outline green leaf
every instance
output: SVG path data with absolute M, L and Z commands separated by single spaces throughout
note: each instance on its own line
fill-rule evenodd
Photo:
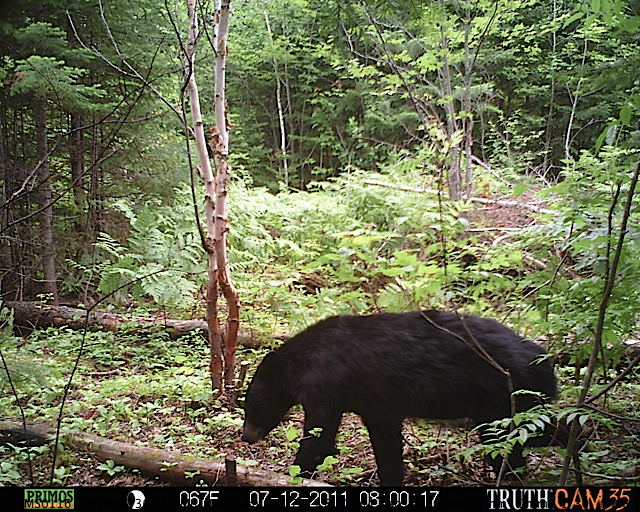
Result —
M 404 268 L 400 268 L 392 267 L 393 268 L 383 269 L 379 271 L 384 275 L 389 277 L 393 277 L 397 276 L 404 275 L 406 272 Z
M 292 477 L 296 477 L 301 471 L 301 467 L 298 465 L 291 465 L 289 469 L 289 475 Z
M 518 439 L 523 443 L 525 443 L 529 437 L 529 431 L 528 433 L 527 429 L 520 429 Z
M 514 188 L 513 195 L 517 198 L 529 189 L 531 187 L 527 184 L 523 183 L 518 183 Z
M 395 266 L 405 267 L 417 265 L 418 262 L 416 254 L 412 254 L 405 251 L 396 251 L 393 253 L 394 259 L 392 264 Z
M 367 247 L 371 244 L 372 238 L 371 236 L 364 235 L 360 235 L 355 237 L 350 241 L 356 246 L 363 246 Z
M 562 28 L 566 28 L 574 22 L 583 17 L 586 14 L 583 12 L 577 12 L 571 16 L 566 20 L 565 21 Z
M 334 465 L 339 462 L 337 458 L 333 456 L 329 456 L 325 457 L 324 461 L 317 467 L 318 471 L 325 471 L 331 469 L 333 465 Z
M 621 108 L 619 117 L 622 124 L 626 126 L 629 126 L 631 121 L 632 114 L 632 110 L 630 106 L 631 105 L 626 104 Z
M 289 441 L 293 441 L 293 440 L 298 438 L 302 431 L 301 429 L 296 428 L 292 426 L 290 426 L 285 432 L 285 436 L 288 442 Z

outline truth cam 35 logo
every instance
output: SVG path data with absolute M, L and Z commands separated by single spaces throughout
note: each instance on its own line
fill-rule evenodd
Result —
M 618 512 L 632 509 L 631 505 L 633 500 L 632 489 L 628 488 L 579 488 L 538 489 L 487 489 L 487 510 L 542 510 L 565 511 L 601 511 Z

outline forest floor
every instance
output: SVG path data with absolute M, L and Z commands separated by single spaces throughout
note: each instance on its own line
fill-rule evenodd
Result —
M 478 436 L 460 423 L 430 423 L 420 420 L 407 420 L 403 428 L 405 476 L 404 486 L 446 486 L 487 487 L 496 485 L 496 477 L 489 465 L 484 463 L 481 456 L 464 457 L 464 451 L 479 443 Z M 582 483 L 593 486 L 612 485 L 623 480 L 628 485 L 638 481 L 640 453 L 631 440 L 640 438 L 640 421 L 626 418 L 618 422 L 614 432 L 600 426 L 593 435 L 589 450 L 582 459 L 585 470 Z M 212 459 L 221 461 L 225 453 L 233 453 L 241 461 L 250 461 L 254 467 L 286 475 L 295 455 L 296 442 L 287 440 L 286 433 L 290 428 L 302 429 L 304 415 L 298 411 L 290 415 L 284 424 L 262 441 L 251 446 L 239 440 L 241 428 L 230 428 L 223 434 L 219 431 L 205 440 L 207 447 Z M 317 476 L 319 480 L 338 486 L 370 486 L 378 484 L 375 461 L 366 431 L 358 416 L 348 413 L 343 419 L 338 436 L 336 461 L 329 470 L 320 472 Z M 64 451 L 61 463 L 71 469 L 64 479 L 64 486 L 126 486 L 137 487 L 167 484 L 143 475 L 139 471 L 117 466 L 112 476 L 100 467 L 100 462 L 89 454 Z M 501 485 L 533 487 L 555 485 L 562 465 L 562 449 L 534 449 L 529 453 L 527 468 L 517 475 L 508 475 Z M 50 472 L 50 452 L 33 457 L 33 467 L 39 485 L 47 485 L 43 480 Z M 637 460 L 635 465 L 620 467 L 617 473 L 600 473 L 593 466 L 594 456 L 598 459 L 598 465 L 604 468 L 614 467 L 617 461 Z M 115 434 L 110 437 L 164 449 L 165 447 L 144 436 L 136 436 L 136 440 Z M 171 450 L 186 454 L 193 454 L 193 447 L 175 437 Z M 14 484 L 30 486 L 26 462 L 20 465 L 21 481 Z M 635 411 L 616 411 L 630 418 Z M 174 417 L 174 421 L 185 422 L 185 418 Z M 121 428 L 126 431 L 130 427 L 122 423 Z M 215 417 L 216 411 L 210 410 L 211 417 Z M 629 404 L 634 404 L 632 396 Z
M 70 430 L 83 430 L 109 438 L 221 461 L 228 452 L 236 456 L 239 464 L 286 474 L 294 460 L 304 415 L 298 406 L 275 431 L 251 447 L 240 440 L 243 417 L 242 410 L 225 407 L 220 401 L 211 401 L 208 391 L 208 363 L 204 339 L 193 336 L 173 341 L 154 332 L 91 333 L 67 401 L 64 426 Z M 421 420 L 406 420 L 403 431 L 405 472 L 405 486 L 494 486 L 496 477 L 480 453 L 473 453 L 479 436 L 463 422 L 428 422 Z M 637 368 L 607 396 L 606 411 L 596 411 L 601 420 L 594 430 L 589 448 L 581 457 L 587 469 L 583 481 L 590 485 L 612 484 L 621 481 L 638 483 L 640 470 L 640 454 L 637 443 L 640 438 L 639 402 L 640 374 Z M 377 484 L 376 465 L 366 430 L 358 416 L 348 413 L 343 419 L 337 440 L 338 454 L 335 461 L 317 475 L 318 479 L 340 486 L 368 486 Z M 59 458 L 54 484 L 70 486 L 135 486 L 160 485 L 158 480 L 146 477 L 138 471 L 118 466 L 109 468 L 86 453 L 74 453 L 65 449 Z M 52 365 L 52 378 L 60 391 L 70 373 L 81 334 L 62 329 L 35 331 L 29 340 L 16 344 L 14 356 L 19 360 L 28 352 L 37 355 L 37 360 Z M 7 463 L 0 472 L 0 485 L 48 485 L 51 457 L 50 447 L 32 451 L 32 465 L 35 482 L 31 482 L 25 449 L 0 446 L 0 463 Z M 528 467 L 519 475 L 509 477 L 504 484 L 523 486 L 555 485 L 562 465 L 562 449 L 535 449 L 528 455 Z M 28 420 L 53 424 L 59 410 L 59 395 L 39 387 L 20 397 Z M 483 227 L 522 228 L 534 220 L 522 209 L 487 206 L 474 211 L 474 220 Z M 265 350 L 242 348 L 238 354 L 238 361 L 248 360 L 254 369 Z M 559 369 L 561 383 L 570 384 L 573 369 Z M 0 404 L 0 411 L 9 409 L 10 399 Z M 485 244 L 496 238 L 488 237 Z

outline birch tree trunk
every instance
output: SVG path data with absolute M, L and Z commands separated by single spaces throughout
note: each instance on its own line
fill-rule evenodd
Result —
M 235 357 L 237 346 L 237 337 L 239 326 L 239 311 L 240 307 L 238 294 L 230 279 L 230 272 L 226 250 L 228 226 L 226 204 L 230 171 L 229 158 L 229 147 L 228 122 L 226 112 L 225 77 L 230 6 L 230 0 L 221 0 L 219 13 L 216 17 L 218 21 L 218 31 L 216 43 L 215 86 L 215 98 L 214 102 L 216 122 L 215 131 L 219 137 L 215 143 L 214 152 L 216 160 L 216 191 L 215 212 L 215 250 L 217 261 L 219 284 L 228 306 L 228 311 L 226 335 L 224 347 L 225 374 L 224 372 L 225 392 L 228 398 L 232 398 L 235 390 Z
M 223 0 L 216 16 L 218 21 L 216 39 L 216 71 L 215 98 L 216 125 L 211 131 L 211 144 L 217 162 L 216 177 L 213 174 L 208 154 L 194 69 L 195 63 L 195 50 L 198 38 L 198 22 L 196 8 L 196 0 L 187 0 L 190 26 L 185 59 L 183 64 L 191 108 L 193 127 L 200 164 L 202 177 L 205 187 L 205 209 L 207 233 L 203 243 L 208 256 L 207 319 L 211 355 L 210 366 L 213 390 L 224 392 L 228 397 L 232 397 L 235 387 L 235 356 L 239 323 L 239 304 L 237 292 L 230 281 L 226 249 L 226 234 L 228 230 L 226 208 L 226 197 L 228 193 L 228 179 L 230 170 L 228 162 L 228 137 L 224 91 L 224 75 L 226 55 L 226 43 L 228 30 L 229 0 Z M 220 288 L 228 303 L 228 323 L 225 340 L 223 343 L 217 303 Z
M 567 91 L 571 100 L 572 108 L 566 132 L 565 143 L 565 159 L 569 160 L 573 160 L 570 150 L 572 139 L 571 134 L 578 103 L 582 94 L 581 87 L 583 80 L 584 73 L 588 48 L 588 39 L 585 35 L 584 41 L 582 58 L 580 72 L 581 76 L 578 82 L 574 93 L 572 94 L 567 83 Z
M 283 170 L 285 186 L 287 189 L 289 185 L 288 165 L 286 147 L 286 136 L 284 118 L 281 97 L 281 81 L 276 58 L 274 53 L 273 59 L 273 63 L 276 82 L 276 96 L 280 130 L 280 140 L 281 152 L 283 160 Z M 272 52 L 275 52 L 275 48 L 267 10 L 265 9 L 264 13 L 268 35 L 269 36 Z

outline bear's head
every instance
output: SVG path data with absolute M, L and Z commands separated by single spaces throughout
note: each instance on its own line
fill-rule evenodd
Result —
M 245 420 L 243 429 L 242 440 L 252 444 L 260 440 L 276 427 L 295 403 L 292 391 L 287 389 L 286 368 L 276 351 L 267 355 L 260 364 L 248 388 L 244 405 L 245 415 Z

